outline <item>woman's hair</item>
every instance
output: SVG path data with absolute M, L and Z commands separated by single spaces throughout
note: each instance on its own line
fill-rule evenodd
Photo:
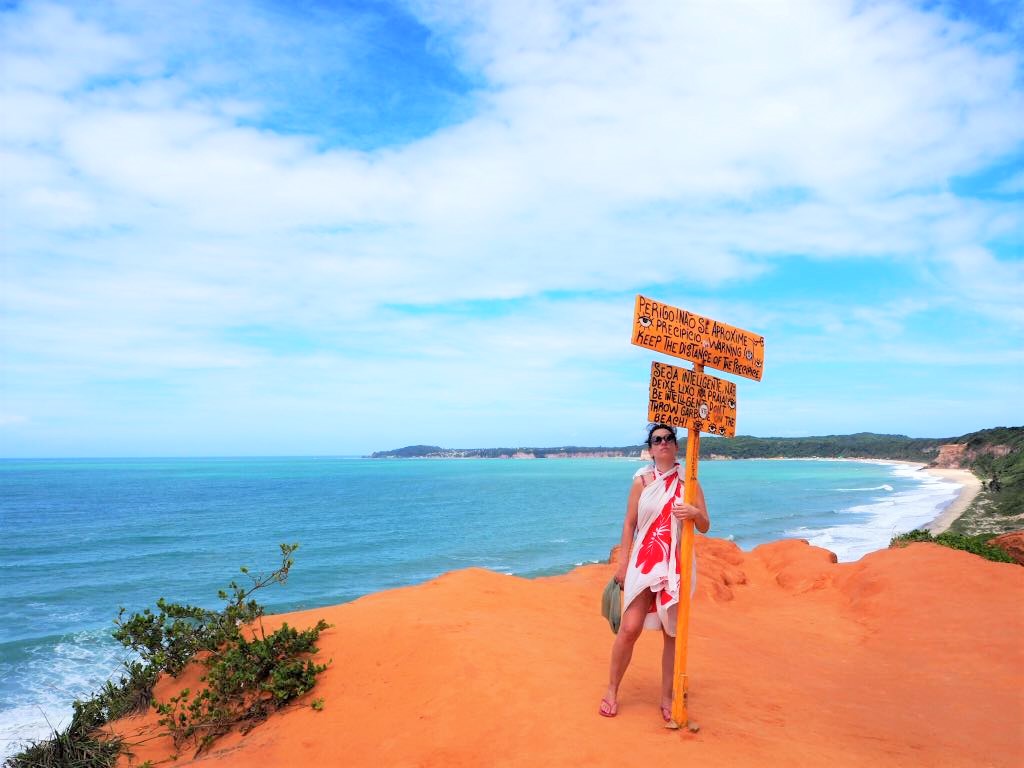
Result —
M 671 432 L 673 436 L 677 438 L 677 432 L 675 427 L 661 423 L 657 423 L 648 425 L 648 434 L 646 442 L 648 448 L 652 447 L 651 446 L 652 435 L 655 430 L 662 429 L 667 430 Z

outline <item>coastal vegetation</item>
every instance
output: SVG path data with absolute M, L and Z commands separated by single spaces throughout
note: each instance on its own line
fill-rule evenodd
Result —
M 964 445 L 964 458 L 980 476 L 995 473 L 1005 485 L 1021 474 L 1019 463 L 1024 442 L 1024 427 L 1001 427 L 967 434 L 959 437 L 935 438 L 912 438 L 907 436 L 864 432 L 855 434 L 802 437 L 758 437 L 741 435 L 731 438 L 704 436 L 701 441 L 701 459 L 800 458 L 856 458 L 902 460 L 929 463 L 938 458 L 944 445 Z M 612 447 L 604 446 L 585 447 L 572 445 L 549 447 L 447 448 L 434 445 L 413 445 L 396 449 L 373 452 L 369 458 L 528 458 L 606 456 L 639 458 L 646 446 L 638 444 Z
M 281 544 L 281 566 L 266 576 L 253 576 L 245 566 L 240 570 L 252 581 L 247 587 L 232 581 L 218 596 L 227 603 L 220 612 L 158 599 L 156 612 L 148 608 L 127 618 L 123 607 L 115 621 L 114 638 L 133 653 L 117 683 L 109 681 L 88 699 L 73 702 L 73 717 L 67 728 L 5 760 L 4 768 L 109 768 L 129 746 L 120 739 L 104 735 L 101 727 L 121 717 L 155 707 L 160 715 L 159 723 L 170 734 L 177 749 L 193 743 L 198 754 L 209 747 L 218 737 L 237 727 L 246 732 L 273 712 L 314 688 L 317 677 L 327 666 L 312 662 L 319 633 L 330 626 L 323 620 L 301 632 L 285 624 L 268 635 L 263 628 L 264 607 L 252 598 L 253 593 L 272 584 L 284 584 L 294 563 L 292 556 L 299 545 Z M 153 688 L 162 673 L 176 678 L 192 662 L 198 660 L 206 669 L 200 690 L 185 688 L 165 702 L 154 701 Z
M 701 457 L 707 459 L 776 458 L 868 458 L 909 460 L 927 463 L 936 458 L 942 445 L 953 442 L 957 438 L 911 438 L 906 436 L 868 433 L 814 437 L 784 438 L 741 436 L 730 438 L 704 436 L 701 442 Z M 598 446 L 516 447 L 453 449 L 430 445 L 417 445 L 372 453 L 370 458 L 532 458 L 601 456 L 639 458 L 646 446 L 640 444 L 614 447 Z
M 983 482 L 983 488 L 968 510 L 952 524 L 951 530 L 964 534 L 996 534 L 1024 528 L 1024 427 L 1005 428 L 1001 427 L 965 435 L 956 442 L 961 447 L 960 465 L 972 470 Z
M 373 452 L 369 458 L 379 459 L 398 458 L 484 458 L 491 459 L 514 458 L 616 457 L 639 458 L 644 446 L 604 447 L 561 446 L 544 448 L 540 447 L 507 447 L 460 449 L 444 448 L 433 445 L 414 445 L 392 450 Z
M 1009 563 L 1016 562 L 1004 550 L 988 543 L 991 538 L 988 534 L 970 536 L 949 531 L 933 536 L 927 531 L 916 529 L 907 533 L 896 536 L 890 541 L 890 547 L 901 547 L 916 542 L 929 542 L 955 549 L 966 551 L 992 561 Z

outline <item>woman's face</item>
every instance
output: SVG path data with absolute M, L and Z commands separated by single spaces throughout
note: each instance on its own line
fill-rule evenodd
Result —
M 656 458 L 661 457 L 674 459 L 677 452 L 677 446 L 676 439 L 672 432 L 666 429 L 656 429 L 650 436 L 650 447 L 651 455 Z

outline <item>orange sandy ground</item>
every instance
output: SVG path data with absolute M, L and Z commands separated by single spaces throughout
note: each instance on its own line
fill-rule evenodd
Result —
M 660 639 L 656 632 L 641 637 L 621 691 L 618 718 L 598 716 L 613 635 L 599 612 L 600 593 L 612 573 L 610 565 L 585 566 L 563 576 L 528 580 L 471 568 L 421 585 L 374 594 L 348 604 L 272 618 L 304 628 L 322 616 L 335 626 L 322 634 L 319 657 L 331 663 L 312 693 L 243 736 L 229 734 L 198 759 L 189 748 L 172 764 L 170 740 L 153 735 L 154 714 L 120 721 L 115 729 L 137 745 L 123 764 L 241 766 L 584 766 L 654 765 L 729 766 L 1024 766 L 1024 569 L 929 544 L 876 552 L 853 564 L 833 564 L 831 553 L 797 541 L 775 542 L 745 553 L 727 541 L 698 537 L 699 582 L 690 627 L 690 718 L 701 726 L 697 733 L 664 729 L 658 709 Z M 166 700 L 197 674 L 159 684 L 156 697 Z M 321 712 L 307 705 L 318 696 L 326 701 Z

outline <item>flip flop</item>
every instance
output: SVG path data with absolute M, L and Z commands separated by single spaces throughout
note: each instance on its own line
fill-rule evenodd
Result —
M 599 714 L 604 717 L 612 718 L 617 715 L 617 703 L 613 704 L 606 699 L 602 699 L 600 708 L 599 709 Z

